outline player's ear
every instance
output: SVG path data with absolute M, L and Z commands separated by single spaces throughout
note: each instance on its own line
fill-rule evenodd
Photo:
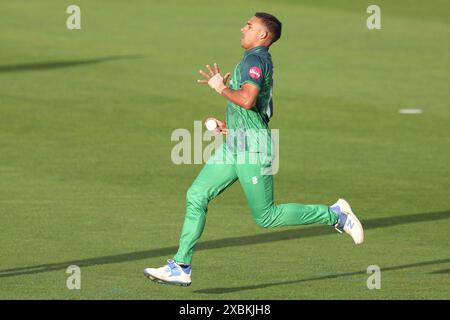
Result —
M 260 37 L 259 35 L 260 40 L 264 40 L 268 38 L 269 36 L 269 32 L 266 30 L 262 30 L 260 33 Z

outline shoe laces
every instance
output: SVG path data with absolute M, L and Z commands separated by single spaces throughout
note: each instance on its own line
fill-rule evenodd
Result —
M 166 265 L 171 269 L 176 269 L 177 265 L 175 261 L 172 259 L 167 260 L 168 264 Z
M 164 267 L 166 272 L 172 273 L 172 270 L 177 269 L 177 266 L 175 261 L 171 259 L 170 259 L 168 260 L 167 261 L 167 265 Z

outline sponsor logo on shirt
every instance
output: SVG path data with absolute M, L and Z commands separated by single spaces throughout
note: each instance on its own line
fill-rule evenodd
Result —
M 257 80 L 258 79 L 259 79 L 262 73 L 260 69 L 258 67 L 254 66 L 250 68 L 248 72 L 250 77 Z

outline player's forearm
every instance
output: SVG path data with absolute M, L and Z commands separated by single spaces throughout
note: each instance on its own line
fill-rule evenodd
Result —
M 241 90 L 234 90 L 230 88 L 227 87 L 221 91 L 221 95 L 228 100 L 237 105 L 245 109 L 250 109 L 255 105 L 255 101 L 248 96 Z
M 226 86 L 223 78 L 220 73 L 217 73 L 208 79 L 208 85 L 225 98 L 235 104 L 245 109 L 251 109 L 255 105 L 259 89 L 255 86 L 251 86 L 252 88 L 242 86 L 239 90 L 234 90 Z M 212 70 L 211 73 L 212 76 Z

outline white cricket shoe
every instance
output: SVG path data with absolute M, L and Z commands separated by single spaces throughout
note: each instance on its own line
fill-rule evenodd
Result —
M 364 231 L 362 226 L 359 220 L 353 212 L 350 206 L 347 201 L 343 199 L 339 199 L 337 202 L 330 207 L 332 210 L 339 214 L 338 222 L 335 226 L 335 228 L 338 232 L 342 233 L 343 231 L 351 236 L 355 243 L 356 244 L 362 244 L 364 241 Z
M 189 286 L 191 283 L 191 277 L 192 269 L 190 266 L 183 268 L 174 261 L 175 260 L 169 259 L 167 265 L 159 268 L 148 268 L 144 269 L 144 275 L 154 282 L 166 284 L 170 284 L 184 286 Z

